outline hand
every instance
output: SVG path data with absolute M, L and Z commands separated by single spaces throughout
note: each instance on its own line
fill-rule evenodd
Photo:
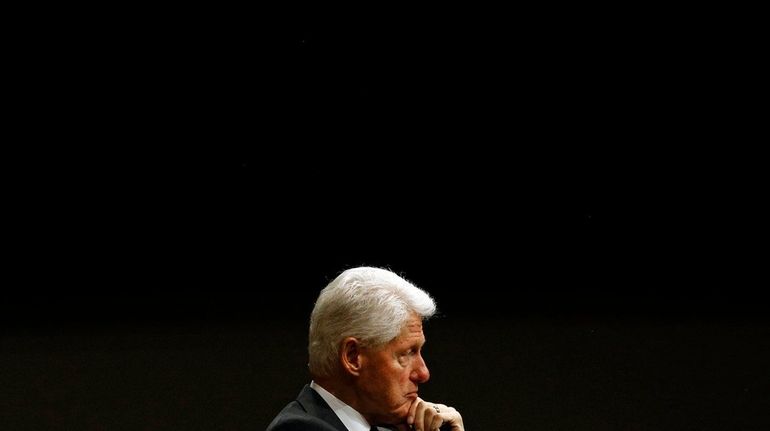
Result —
M 427 402 L 418 397 L 410 407 L 407 419 L 407 424 L 413 427 L 414 431 L 438 431 L 440 426 L 451 426 L 451 431 L 464 431 L 464 427 L 461 415 L 457 410 L 452 407 L 441 404 Z

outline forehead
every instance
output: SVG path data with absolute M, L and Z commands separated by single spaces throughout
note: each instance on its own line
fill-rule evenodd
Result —
M 421 319 L 416 316 L 411 316 L 407 321 L 402 329 L 401 334 L 417 333 L 422 333 L 423 328 L 423 324 Z
M 423 326 L 422 319 L 415 314 L 410 315 L 405 324 L 402 328 L 400 334 L 393 341 L 398 344 L 420 342 L 424 342 Z

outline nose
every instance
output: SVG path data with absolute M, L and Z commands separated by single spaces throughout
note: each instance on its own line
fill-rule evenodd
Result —
M 430 373 L 424 360 L 421 355 L 417 355 L 415 365 L 410 375 L 410 379 L 414 382 L 419 384 L 424 383 L 428 381 L 430 377 Z

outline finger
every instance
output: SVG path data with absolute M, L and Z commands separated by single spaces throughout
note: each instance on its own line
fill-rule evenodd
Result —
M 409 409 L 408 413 L 407 422 L 409 425 L 413 425 L 415 419 L 417 406 L 422 400 L 422 399 L 418 397 L 412 403 Z
M 439 430 L 440 426 L 442 425 L 444 421 L 443 420 L 440 416 L 439 414 L 435 414 L 435 416 L 433 416 L 432 420 L 428 429 L 433 430 Z
M 414 427 L 416 431 L 424 431 L 426 430 L 425 426 L 430 424 L 430 418 L 427 417 L 430 413 L 427 403 L 422 400 L 420 400 L 415 412 L 415 418 Z
M 422 417 L 422 427 L 419 429 L 422 431 L 431 431 L 436 428 L 434 424 L 439 415 L 438 411 L 435 404 L 424 402 L 421 404 L 422 414 L 420 414 L 420 410 L 418 410 L 417 415 L 418 418 Z M 438 422 L 441 423 L 441 419 L 439 418 Z

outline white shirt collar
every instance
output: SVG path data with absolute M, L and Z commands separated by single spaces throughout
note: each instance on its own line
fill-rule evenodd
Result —
M 310 386 L 313 389 L 322 397 L 349 431 L 370 431 L 371 427 L 362 415 L 354 409 L 342 401 L 313 381 L 311 381 Z

